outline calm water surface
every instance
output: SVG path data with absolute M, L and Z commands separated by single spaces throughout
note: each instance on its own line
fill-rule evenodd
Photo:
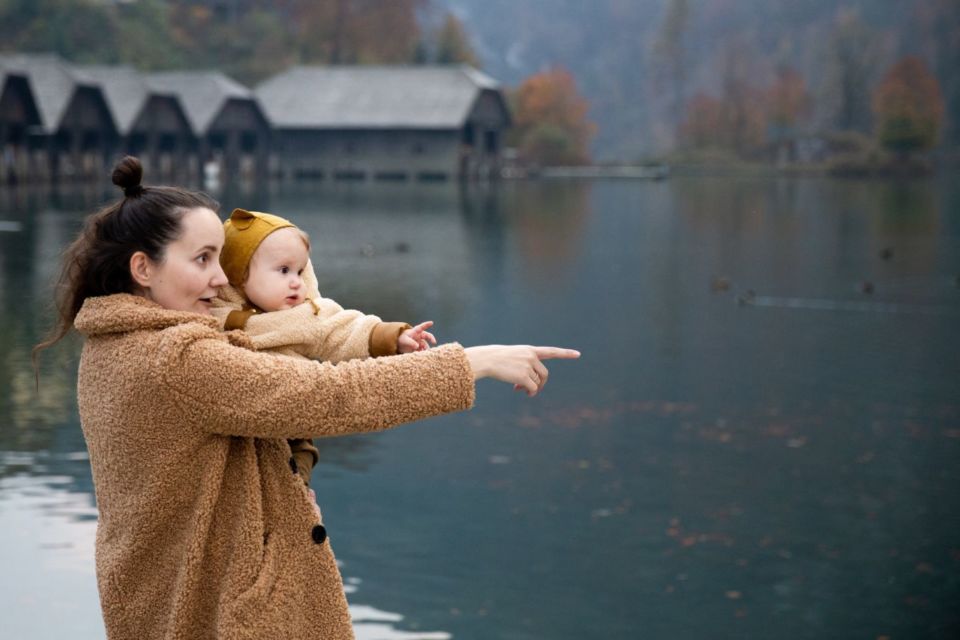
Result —
M 327 296 L 390 320 L 435 320 L 438 338 L 466 343 L 537 342 L 580 348 L 581 361 L 555 363 L 546 393 L 532 400 L 493 382 L 480 383 L 476 409 L 379 434 L 326 441 L 313 480 L 345 579 L 358 636 L 365 639 L 796 638 L 957 638 L 960 623 L 960 188 L 936 181 L 899 184 L 813 180 L 677 179 L 661 183 L 568 183 L 510 184 L 461 192 L 452 185 L 305 186 L 221 192 L 224 211 L 239 205 L 287 215 L 311 233 L 321 289 Z M 0 192 L 0 637 L 97 639 L 103 637 L 92 565 L 96 507 L 75 401 L 76 341 L 46 353 L 39 395 L 34 392 L 28 351 L 48 321 L 49 287 L 60 253 L 87 213 L 114 194 L 96 187 L 57 192 Z

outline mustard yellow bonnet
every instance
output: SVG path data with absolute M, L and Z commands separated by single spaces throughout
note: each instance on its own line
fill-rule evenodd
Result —
M 247 278 L 250 261 L 254 253 L 264 239 L 273 232 L 286 227 L 296 226 L 282 217 L 267 213 L 249 211 L 237 208 L 232 213 L 229 219 L 224 223 L 225 241 L 220 257 L 220 263 L 230 284 L 236 287 L 242 287 Z

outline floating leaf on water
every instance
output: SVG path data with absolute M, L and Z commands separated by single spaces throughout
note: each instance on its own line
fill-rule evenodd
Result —
M 525 428 L 538 428 L 542 426 L 542 422 L 541 418 L 534 416 L 528 416 L 523 416 L 518 419 L 518 426 Z
M 742 595 L 741 591 L 733 590 L 729 590 L 724 593 L 728 599 L 737 600 L 741 599 Z
M 765 435 L 773 437 L 784 437 L 791 433 L 792 429 L 789 425 L 782 423 L 772 423 L 763 428 L 762 433 Z

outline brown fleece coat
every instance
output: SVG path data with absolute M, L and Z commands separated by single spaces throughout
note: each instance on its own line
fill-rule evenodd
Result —
M 256 350 L 335 363 L 357 358 L 397 355 L 399 335 L 411 325 L 397 322 L 383 322 L 376 316 L 345 309 L 335 301 L 320 296 L 312 261 L 308 261 L 302 278 L 308 301 L 292 309 L 264 312 L 255 309 L 240 290 L 230 285 L 222 286 L 211 310 L 225 331 L 242 329 L 249 335 Z M 320 453 L 309 439 L 292 439 L 287 442 L 291 448 L 293 460 L 291 465 L 309 487 L 312 472 Z
M 242 333 L 222 334 L 214 316 L 167 310 L 139 296 L 119 294 L 85 300 L 74 326 L 87 337 L 79 365 L 78 398 L 81 421 L 90 456 L 99 514 L 96 547 L 97 581 L 109 640 L 170 640 L 304 638 L 335 640 L 353 637 L 345 595 L 325 528 L 306 499 L 301 483 L 290 471 L 286 439 L 382 430 L 404 422 L 471 407 L 474 396 L 473 377 L 461 346 L 451 345 L 403 356 L 350 361 L 339 365 L 274 356 L 250 350 L 249 338 Z

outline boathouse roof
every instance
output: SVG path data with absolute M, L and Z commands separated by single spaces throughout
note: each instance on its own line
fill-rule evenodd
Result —
M 151 94 L 160 93 L 150 89 L 144 79 L 142 74 L 132 67 L 127 65 L 74 65 L 73 68 L 100 85 L 106 101 L 120 134 L 127 135 L 134 125 L 138 116 L 146 105 Z
M 58 129 L 74 95 L 78 88 L 91 88 L 99 91 L 99 85 L 91 78 L 59 57 L 55 54 L 0 54 L 0 75 L 21 75 L 27 77 L 39 112 L 44 133 L 51 134 Z
M 214 71 L 200 71 L 196 72 L 167 72 L 144 74 L 144 78 L 149 88 L 157 92 L 172 93 L 178 96 L 194 134 L 199 135 L 206 134 L 227 102 L 233 99 L 254 102 L 254 97 L 251 91 L 222 73 Z
M 297 66 L 268 79 L 256 88 L 255 93 L 272 127 L 294 129 L 332 128 L 347 129 L 366 128 L 451 129 L 463 126 L 480 94 L 485 91 L 496 92 L 505 111 L 506 106 L 497 81 L 468 65 L 445 66 Z

